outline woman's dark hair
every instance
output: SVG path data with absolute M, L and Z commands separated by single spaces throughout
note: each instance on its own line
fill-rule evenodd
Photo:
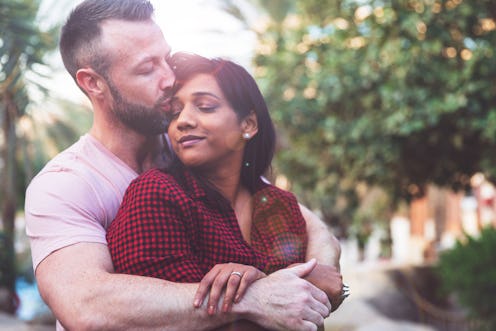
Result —
M 253 111 L 256 115 L 258 124 L 258 131 L 247 143 L 245 147 L 241 175 L 241 183 L 253 194 L 261 177 L 269 170 L 274 153 L 275 145 L 275 129 L 263 96 L 254 79 L 243 67 L 231 61 L 219 58 L 209 59 L 198 55 L 185 53 L 175 53 L 168 62 L 176 75 L 176 88 L 180 88 L 182 84 L 199 74 L 209 74 L 214 77 L 227 100 L 241 121 Z

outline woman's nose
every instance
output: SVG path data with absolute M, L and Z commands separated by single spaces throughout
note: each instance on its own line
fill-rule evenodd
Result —
M 177 119 L 177 126 L 179 130 L 183 130 L 188 128 L 195 127 L 196 123 L 195 117 L 194 115 L 194 111 L 191 106 L 185 105 L 181 112 L 180 113 Z

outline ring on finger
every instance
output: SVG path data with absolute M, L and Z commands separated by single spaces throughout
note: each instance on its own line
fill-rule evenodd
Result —
M 235 275 L 240 277 L 241 279 L 243 275 L 242 273 L 237 271 L 233 271 L 231 274 L 231 275 Z

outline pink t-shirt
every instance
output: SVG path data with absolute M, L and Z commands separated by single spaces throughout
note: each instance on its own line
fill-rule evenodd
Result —
M 87 242 L 106 244 L 106 229 L 115 216 L 119 207 L 126 189 L 132 180 L 138 176 L 136 172 L 108 150 L 98 141 L 87 133 L 76 143 L 58 155 L 48 163 L 32 181 L 27 189 L 25 206 L 26 232 L 30 239 L 33 264 L 35 270 L 39 263 L 50 254 L 59 249 L 76 243 Z

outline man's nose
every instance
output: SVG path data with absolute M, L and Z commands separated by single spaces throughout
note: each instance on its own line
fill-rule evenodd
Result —
M 175 80 L 175 76 L 174 73 L 166 61 L 162 66 L 161 71 L 160 89 L 162 90 L 166 90 L 171 89 L 173 85 Z

